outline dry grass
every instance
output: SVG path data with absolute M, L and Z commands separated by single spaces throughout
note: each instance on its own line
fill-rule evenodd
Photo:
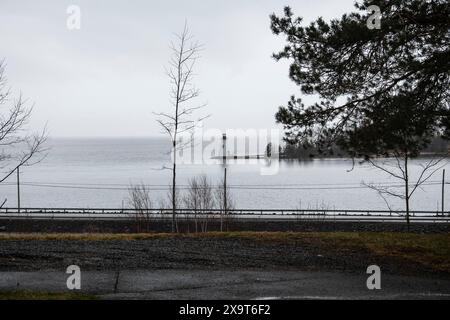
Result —
M 91 295 L 76 293 L 58 293 L 42 292 L 20 291 L 7 291 L 5 292 L 0 292 L 0 300 L 94 300 L 98 299 L 93 295 Z
M 312 246 L 341 251 L 364 249 L 377 256 L 401 259 L 407 262 L 422 265 L 433 270 L 450 273 L 450 234 L 421 234 L 384 232 L 384 233 L 367 232 L 363 233 L 330 232 L 316 233 L 246 233 L 233 235 L 229 235 L 248 239 L 252 239 L 262 241 L 275 241 L 295 243 L 300 246 Z

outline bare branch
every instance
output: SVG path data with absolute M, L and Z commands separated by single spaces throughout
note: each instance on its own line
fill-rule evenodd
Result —
M 445 157 L 437 159 L 432 158 L 426 165 L 422 167 L 423 169 L 412 190 L 409 195 L 410 198 L 414 193 L 418 187 L 419 187 L 428 180 L 438 171 L 447 165 L 448 161 L 441 165 L 439 165 L 443 160 L 444 162 Z M 429 170 L 433 170 L 430 173 Z
M 27 101 L 19 93 L 19 97 L 11 101 L 11 106 L 7 112 L 0 115 L 0 144 L 3 148 L 0 160 L 7 164 L 1 167 L 5 168 L 9 166 L 8 170 L 0 180 L 0 182 L 5 181 L 19 166 L 30 166 L 42 161 L 45 157 L 45 151 L 44 144 L 47 139 L 47 130 L 45 126 L 41 133 L 36 133 L 31 135 L 25 134 L 26 130 L 26 126 L 30 120 L 34 105 L 28 106 Z M 4 59 L 0 63 L 0 104 L 4 104 L 10 102 L 10 89 L 6 89 L 5 66 Z
M 380 170 L 394 177 L 399 179 L 404 180 L 405 178 L 401 176 L 394 172 L 387 169 L 381 165 L 377 164 L 376 162 L 371 159 L 368 160 L 368 161 L 371 165 Z
M 405 195 L 401 193 L 397 193 L 390 190 L 390 187 L 385 186 L 381 185 L 377 185 L 372 183 L 366 184 L 367 183 L 363 183 L 363 185 L 371 189 L 376 191 L 380 194 L 386 194 L 390 196 L 396 197 L 401 199 L 405 199 Z

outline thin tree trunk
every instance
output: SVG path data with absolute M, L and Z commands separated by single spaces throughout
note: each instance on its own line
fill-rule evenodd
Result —
M 181 88 L 180 85 L 182 77 L 182 53 L 184 49 L 184 40 L 180 50 L 181 54 L 179 56 L 177 72 L 178 72 L 177 91 L 175 109 L 175 120 L 174 124 L 175 126 L 173 140 L 173 170 L 172 193 L 172 232 L 178 233 L 178 226 L 176 222 L 176 150 L 176 144 L 178 131 L 179 117 L 179 105 L 181 97 L 180 92 Z
M 410 229 L 410 218 L 409 199 L 410 201 L 409 192 L 409 185 L 408 166 L 408 156 L 406 152 L 405 157 L 405 162 L 404 160 L 405 166 L 405 196 L 406 212 L 406 216 L 408 232 Z
M 223 207 L 224 205 L 224 210 L 223 214 L 221 218 L 220 225 L 220 230 L 222 233 L 223 229 L 223 218 L 226 217 L 227 211 L 227 183 L 227 169 L 225 165 L 224 172 L 224 187 L 223 185 L 224 191 L 224 202 Z M 224 156 L 225 158 L 225 155 Z
M 173 169 L 172 174 L 173 172 L 172 179 L 172 233 L 177 232 L 178 232 L 178 229 L 176 223 L 176 150 L 176 142 L 174 139 L 173 144 L 174 151 L 173 156 Z
M 179 227 L 177 221 L 177 202 L 176 177 L 176 163 L 177 143 L 178 135 L 193 130 L 194 124 L 200 121 L 200 119 L 196 121 L 190 119 L 190 116 L 194 110 L 201 108 L 203 106 L 196 106 L 192 105 L 192 100 L 198 97 L 199 92 L 191 82 L 194 75 L 193 71 L 194 63 L 198 57 L 197 55 L 201 47 L 197 43 L 191 42 L 191 38 L 186 23 L 183 33 L 178 36 L 179 42 L 176 46 L 172 44 L 171 48 L 173 52 L 171 59 L 169 60 L 170 68 L 167 73 L 171 81 L 171 91 L 170 96 L 171 104 L 174 108 L 174 115 L 164 112 L 156 114 L 162 117 L 157 120 L 171 138 L 173 147 L 173 163 L 171 168 L 172 172 L 172 187 L 171 191 L 172 199 L 172 232 L 179 232 Z

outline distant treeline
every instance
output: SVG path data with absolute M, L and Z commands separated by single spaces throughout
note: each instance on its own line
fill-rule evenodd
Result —
M 299 159 L 322 158 L 331 158 L 348 157 L 347 153 L 336 146 L 332 146 L 327 153 L 321 153 L 313 146 L 306 146 L 299 144 L 287 144 L 284 146 L 280 146 L 280 158 L 289 159 Z M 424 155 L 431 155 L 436 154 L 445 155 L 450 153 L 450 141 L 444 139 L 440 137 L 435 137 L 432 141 L 427 148 L 424 149 L 421 154 Z M 268 152 L 270 147 L 268 146 Z

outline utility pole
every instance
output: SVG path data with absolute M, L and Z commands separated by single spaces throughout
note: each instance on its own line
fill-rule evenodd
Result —
M 444 204 L 445 198 L 444 200 L 445 184 L 445 169 L 443 169 L 442 182 L 442 196 L 441 200 L 442 212 L 442 216 L 444 216 L 444 212 L 445 208 Z
M 223 184 L 224 191 L 223 195 L 224 197 L 223 201 L 224 201 L 223 205 L 224 209 L 224 215 L 226 215 L 227 211 L 227 176 L 226 157 L 226 140 L 227 138 L 225 133 L 223 133 L 223 155 L 224 175 L 224 186 Z M 223 230 L 223 215 L 221 218 L 221 227 L 220 225 L 221 233 Z
M 17 172 L 17 210 L 19 214 L 20 212 L 20 170 L 20 166 L 17 166 L 16 170 Z

